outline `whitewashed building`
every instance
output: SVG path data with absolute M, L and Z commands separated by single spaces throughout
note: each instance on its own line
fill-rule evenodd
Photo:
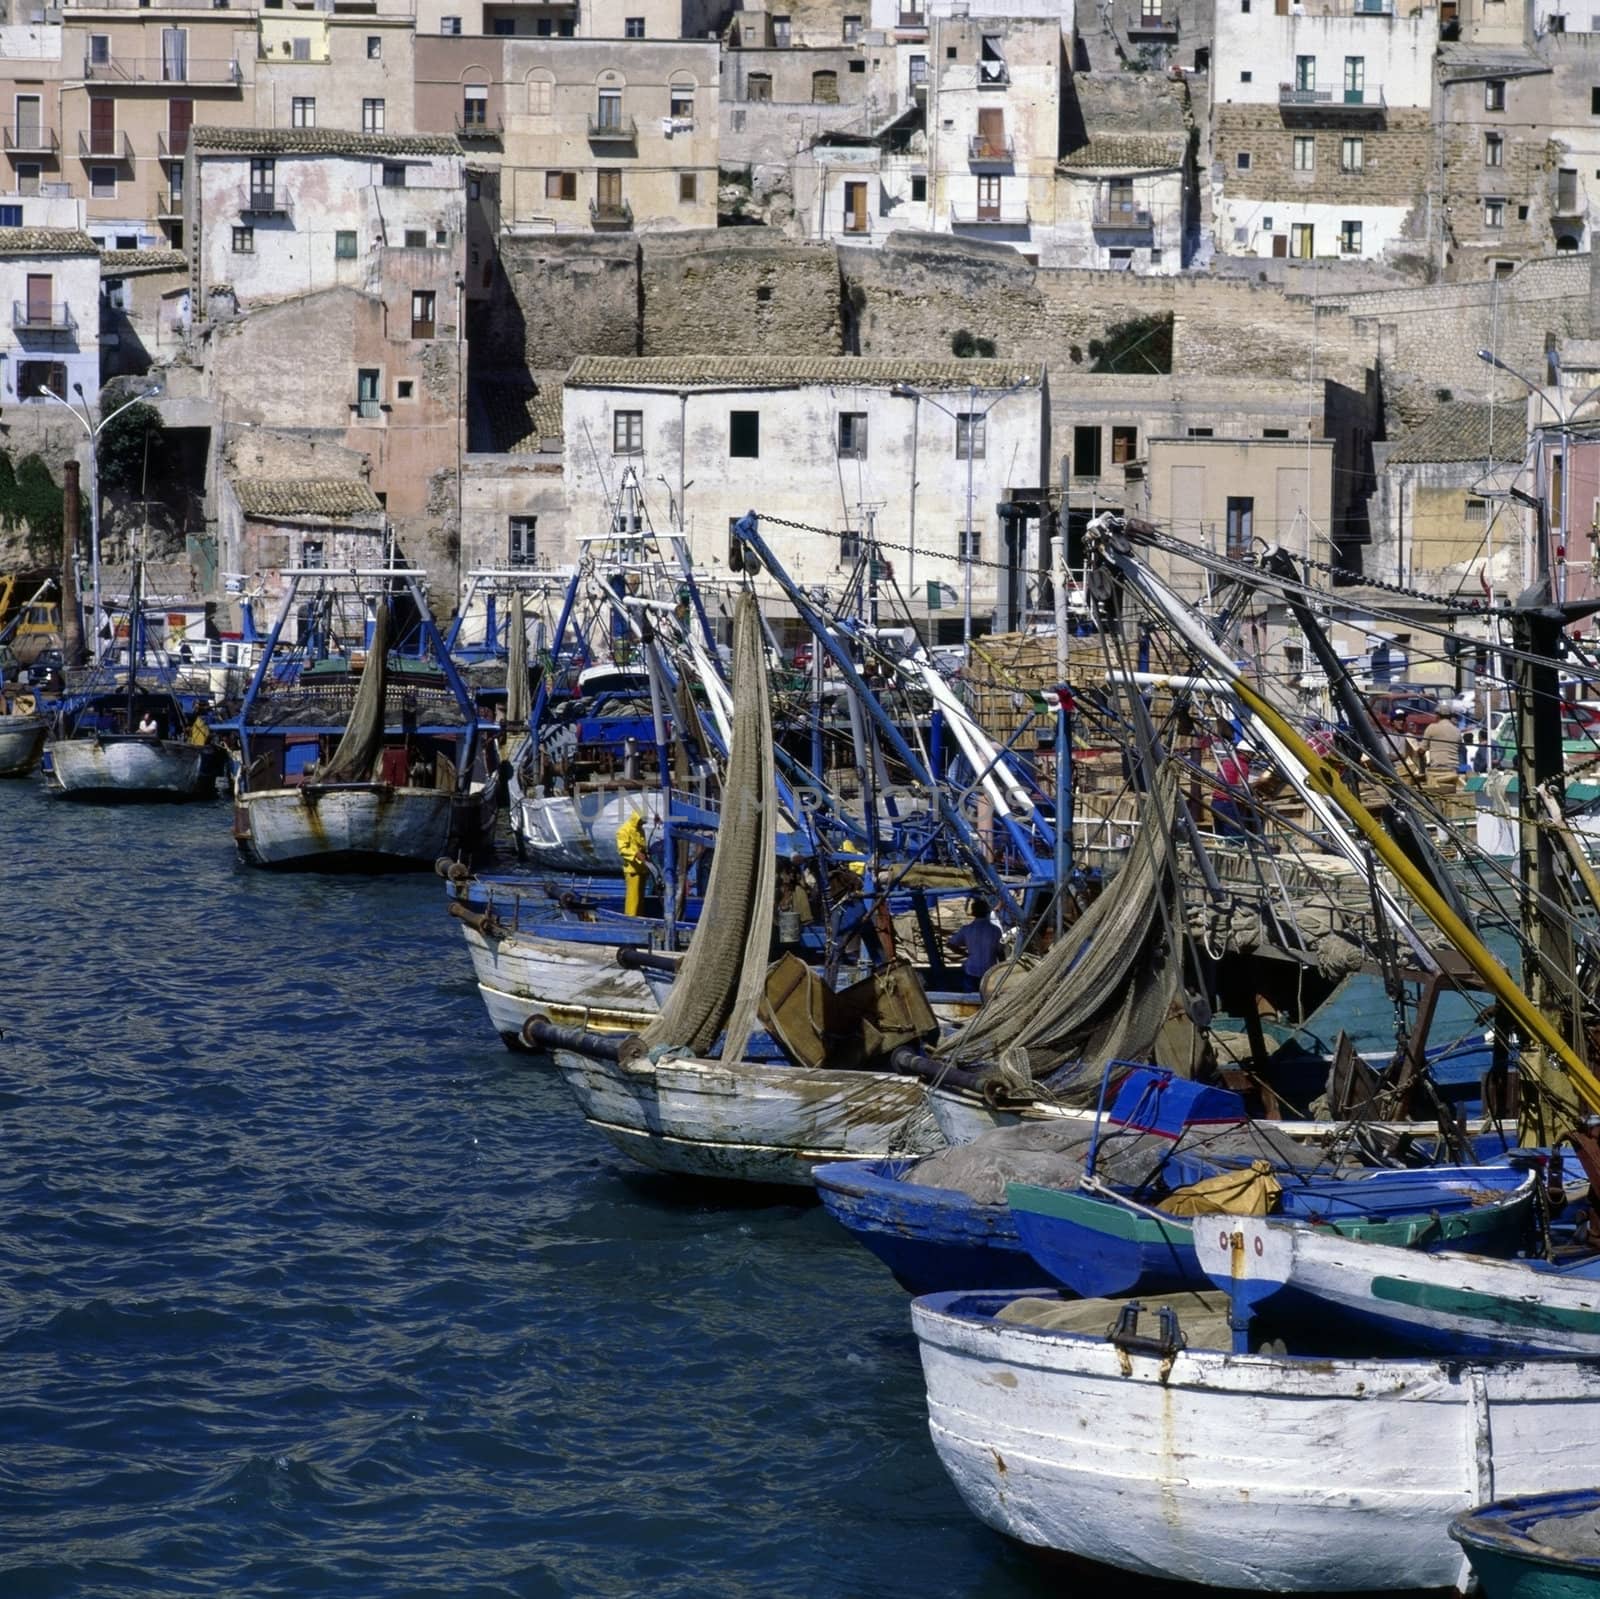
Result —
M 566 374 L 563 405 L 569 525 L 603 528 L 623 472 L 632 466 L 647 489 L 660 480 L 689 535 L 697 567 L 726 574 L 729 526 L 749 509 L 768 519 L 762 531 L 794 579 L 838 589 L 851 578 L 870 524 L 915 615 L 928 615 L 930 584 L 939 592 L 935 632 L 960 636 L 966 576 L 970 570 L 974 613 L 983 623 L 1005 598 L 996 573 L 1013 547 L 1020 565 L 1037 564 L 1036 533 L 1017 534 L 1013 506 L 1038 505 L 1047 476 L 1048 398 L 1043 366 L 997 361 L 912 362 L 841 357 L 685 355 L 672 357 L 581 357 Z
M 99 319 L 101 255 L 93 239 L 76 228 L 0 227 L 0 308 L 6 316 L 0 342 L 4 402 L 51 403 L 39 393 L 43 389 L 76 404 L 80 398 L 93 405 L 100 389 Z

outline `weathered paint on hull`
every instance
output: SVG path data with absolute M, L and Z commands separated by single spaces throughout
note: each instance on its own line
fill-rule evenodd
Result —
M 1007 1295 L 935 1295 L 913 1305 L 935 1448 L 968 1507 L 990 1526 L 1026 1542 L 1142 1574 L 1209 1586 L 1283 1593 L 1449 1588 L 1464 1577 L 1464 1560 L 1445 1532 L 1451 1516 L 1496 1494 L 1535 1492 L 1591 1480 L 1593 1439 L 1600 1422 L 1600 1364 L 1574 1361 L 1461 1363 L 1420 1360 L 1317 1360 L 1184 1349 L 1171 1358 L 1120 1350 L 1101 1336 L 1054 1333 L 991 1320 Z M 963 1305 L 983 1311 L 982 1318 L 950 1313 Z
M 1479 1507 L 1453 1520 L 1449 1532 L 1466 1553 L 1485 1599 L 1596 1599 L 1600 1594 L 1600 1544 L 1594 1536 L 1600 1496 L 1592 1487 L 1573 1491 L 1504 1498 Z
M 347 870 L 393 870 L 431 868 L 450 844 L 451 794 L 443 790 L 395 788 L 376 784 L 322 789 L 276 789 L 236 795 L 234 834 L 242 856 L 253 864 L 280 869 Z
M 215 798 L 222 754 L 214 747 L 150 738 L 113 737 L 104 739 L 89 737 L 49 741 L 50 788 L 69 797 L 165 801 Z
M 519 1048 L 522 1023 L 533 1015 L 563 1026 L 583 1026 L 599 1032 L 625 1033 L 638 1031 L 652 1020 L 658 1008 L 642 974 L 618 967 L 611 949 L 534 936 L 514 935 L 491 937 L 462 924 L 479 987 L 494 1026 L 504 1040 Z
M 919 1081 L 885 1074 L 684 1059 L 626 1065 L 559 1050 L 554 1057 L 588 1120 L 629 1156 L 659 1170 L 690 1176 L 810 1187 L 812 1167 L 828 1161 L 867 1160 L 928 1153 L 945 1146 L 928 1114 Z
M 1469 1550 L 1469 1556 L 1483 1599 L 1596 1599 L 1600 1594 L 1600 1572 L 1563 1570 L 1485 1550 Z
M 615 837 L 626 817 L 640 814 L 648 826 L 660 822 L 663 798 L 658 790 L 622 791 L 607 788 L 592 795 L 523 795 L 512 814 L 519 855 L 541 869 L 621 875 L 623 865 Z
M 23 717 L 0 716 L 0 778 L 25 776 L 32 772 L 39 762 L 49 730 L 48 724 L 43 719 Z

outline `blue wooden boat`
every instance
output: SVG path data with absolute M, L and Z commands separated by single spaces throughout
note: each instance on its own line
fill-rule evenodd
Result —
M 1512 1254 L 1523 1238 L 1531 1216 L 1535 1177 L 1507 1166 L 1371 1171 L 1340 1180 L 1325 1179 L 1286 1186 L 1281 1197 L 1283 1219 L 1406 1248 L 1471 1250 L 1483 1254 Z M 1210 1281 L 1196 1257 L 1192 1220 L 1163 1212 L 1102 1185 L 1068 1192 L 1010 1183 L 1006 1197 L 1024 1247 L 1051 1277 L 1084 1297 L 1205 1289 Z M 1500 1196 L 1484 1204 L 1486 1191 Z
M 832 1163 L 815 1168 L 812 1174 L 822 1201 L 833 1218 L 889 1268 L 898 1282 L 915 1295 L 952 1289 L 1005 1289 L 1039 1285 L 1045 1275 L 1024 1248 L 1007 1205 L 986 1205 L 957 1190 L 911 1183 L 905 1177 L 916 1162 L 901 1160 Z
M 1596 1599 L 1600 1594 L 1600 1490 L 1589 1488 L 1529 1495 L 1491 1502 L 1453 1519 L 1448 1533 L 1463 1549 L 1486 1599 Z

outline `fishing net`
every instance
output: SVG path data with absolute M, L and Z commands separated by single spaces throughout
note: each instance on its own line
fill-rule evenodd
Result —
M 523 593 L 518 589 L 513 595 L 511 614 L 508 626 L 508 644 L 506 721 L 509 726 L 517 727 L 526 726 L 529 711 L 526 628 Z
M 1013 976 L 970 1022 L 934 1052 L 957 1066 L 1023 1053 L 1035 1079 L 1071 1059 L 1094 1065 L 1113 1059 L 1148 1057 L 1178 989 L 1178 953 L 1167 936 L 1175 889 L 1169 846 L 1178 793 L 1176 772 L 1168 765 L 1150 792 L 1142 796 L 1127 862 L 1105 890 L 1033 969 Z
M 772 730 L 760 619 L 755 598 L 746 591 L 739 596 L 733 622 L 733 730 L 722 799 L 721 820 L 700 919 L 661 1013 L 641 1037 L 647 1051 L 677 1047 L 702 1056 L 723 1033 L 723 1059 L 740 1059 L 754 1026 L 767 972 L 775 877 L 775 777 Z
M 386 601 L 380 599 L 375 608 L 373 634 L 348 722 L 338 745 L 318 779 L 323 783 L 363 783 L 371 781 L 383 742 L 384 730 L 388 640 L 390 627 L 389 607 Z

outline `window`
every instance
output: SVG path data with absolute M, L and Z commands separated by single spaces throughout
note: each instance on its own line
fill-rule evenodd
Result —
M 382 169 L 382 183 L 384 188 L 406 188 L 407 168 L 403 163 L 384 163 Z
M 1292 224 L 1290 231 L 1290 257 L 1297 259 L 1310 259 L 1315 255 L 1314 232 L 1314 224 Z
M 17 192 L 22 196 L 38 195 L 42 176 L 42 167 L 36 163 L 18 163 L 16 167 L 16 178 Z
M 624 37 L 631 39 L 643 39 L 646 35 L 646 19 L 642 17 L 625 17 Z
M 918 203 L 926 203 L 927 197 L 927 179 L 925 175 L 914 175 L 910 181 L 911 201 Z
M 487 86 L 469 85 L 464 87 L 462 116 L 463 128 L 485 128 L 487 124 L 487 106 L 488 90 Z
M 369 419 L 377 418 L 380 413 L 379 387 L 382 373 L 377 369 L 358 369 L 357 409 L 360 416 Z
M 238 254 L 254 254 L 254 231 L 252 226 L 235 226 L 232 230 L 232 252 Z
M 680 203 L 693 203 L 697 201 L 698 177 L 697 173 L 680 173 L 678 180 L 678 198 Z
M 531 116 L 545 116 L 551 113 L 552 83 L 543 79 L 533 79 L 528 84 L 528 111 Z
M 776 15 L 772 17 L 773 37 L 773 44 L 779 48 L 789 48 L 792 41 L 792 29 L 791 18 L 786 15 Z
M 1316 59 L 1314 55 L 1300 55 L 1296 57 L 1295 80 L 1295 87 L 1297 91 L 1304 93 L 1314 92 L 1316 87 Z
M 336 232 L 335 239 L 336 246 L 335 251 L 336 259 L 348 259 L 353 260 L 357 258 L 357 233 L 352 230 L 342 230 Z
M 62 362 L 24 361 L 19 363 L 18 388 L 20 394 L 30 398 L 38 395 L 41 389 L 47 389 L 61 399 L 67 399 L 67 387 L 66 366 Z
M 382 41 L 380 36 L 366 36 L 366 54 L 368 59 L 380 59 L 382 52 Z
M 260 211 L 272 211 L 275 207 L 275 161 L 271 158 L 253 158 L 250 163 L 249 202 L 252 209 Z
M 1341 171 L 1347 173 L 1358 173 L 1364 170 L 1364 138 L 1359 136 L 1341 138 Z
M 1248 69 L 1240 71 L 1240 82 L 1243 84 L 1248 84 L 1253 82 L 1253 71 Z
M 861 28 L 862 20 L 860 14 L 846 14 L 843 18 L 842 35 L 843 41 L 847 43 L 854 43 L 859 41 L 861 34 Z
M 1074 426 L 1073 433 L 1072 476 L 1076 478 L 1096 478 L 1101 475 L 1102 461 L 1101 429 L 1098 425 L 1090 426 Z
M 957 459 L 981 459 L 985 457 L 986 436 L 985 431 L 985 415 L 978 413 L 958 413 L 956 417 L 955 454 Z
M 1240 171 L 1248 171 L 1251 167 L 1251 153 L 1246 151 L 1239 151 L 1236 156 L 1236 168 Z
M 866 63 L 864 59 L 851 59 L 847 64 L 850 73 L 865 75 Z
M 862 542 L 859 530 L 847 527 L 839 533 L 839 554 L 840 562 L 853 562 L 860 559 L 862 551 Z
M 1506 96 L 1506 80 L 1486 80 L 1485 85 L 1485 110 L 1493 112 L 1504 111 Z
M 642 411 L 629 410 L 625 411 L 620 410 L 613 413 L 613 454 L 639 454 L 643 452 Z
M 325 545 L 323 540 L 306 538 L 302 543 L 301 566 L 306 569 L 319 569 L 325 566 Z
M 99 198 L 115 198 L 117 193 L 117 174 L 115 166 L 92 166 L 90 172 L 91 196 Z
M 1112 449 L 1111 456 L 1113 464 L 1123 464 L 1133 461 L 1137 455 L 1137 443 L 1138 431 L 1136 426 L 1115 426 L 1111 428 L 1112 440 Z
M 508 519 L 508 550 L 509 564 L 513 566 L 528 566 L 534 564 L 536 553 L 536 517 L 531 515 L 515 515 Z
M 692 121 L 694 117 L 694 92 L 691 86 L 673 86 L 670 92 L 669 112 L 673 121 Z
M 410 249 L 418 249 L 425 248 L 427 243 L 427 237 L 425 229 L 405 229 L 404 234 L 404 247 Z
M 110 65 L 111 60 L 110 36 L 105 34 L 89 34 L 89 60 L 92 66 Z
M 1287 440 L 1290 436 L 1289 430 L 1285 428 L 1263 428 L 1262 438 L 1266 440 Z
M 1578 170 L 1570 168 L 1560 168 L 1557 173 L 1556 214 L 1562 216 L 1574 216 L 1579 210 Z
M 414 399 L 415 389 L 414 379 L 399 379 L 396 384 L 396 400 L 408 401 Z
M 1484 227 L 1490 229 L 1503 229 L 1505 217 L 1505 200 L 1492 198 L 1484 200 Z
M 843 230 L 847 233 L 865 233 L 869 231 L 867 208 L 867 195 L 868 185 L 863 181 L 845 182 L 843 189 L 844 211 Z
M 551 171 L 546 173 L 545 194 L 547 199 L 571 201 L 576 200 L 576 173 L 569 171 Z
M 1600 116 L 1600 87 L 1591 87 L 1591 115 L 1596 116 Z
M 963 527 L 957 530 L 957 560 L 977 562 L 982 559 L 982 530 L 975 527 L 970 530 Z
M 435 337 L 435 313 L 436 295 L 434 291 L 413 291 L 411 297 L 411 338 L 416 339 L 431 339 Z
M 596 206 L 598 211 L 612 217 L 624 217 L 622 190 L 622 173 L 620 169 L 599 170 L 596 174 Z
M 813 103 L 838 104 L 837 73 L 831 70 L 819 70 L 812 73 L 812 87 L 811 98 Z
M 23 208 L 19 205 L 0 205 L 0 227 L 19 227 L 23 225 Z
M 1344 103 L 1352 105 L 1361 105 L 1365 103 L 1365 80 L 1364 57 L 1346 57 L 1344 61 Z
M 1553 34 L 1563 34 L 1566 30 L 1566 17 L 1562 14 L 1553 13 L 1548 16 L 1548 31 Z
M 838 417 L 838 457 L 852 459 L 865 459 L 867 455 L 867 413 L 841 412 Z
M 441 18 L 440 25 L 440 31 L 442 35 L 461 35 L 461 18 L 457 16 L 446 16 Z
M 1464 519 L 1468 522 L 1484 522 L 1487 518 L 1487 502 L 1482 499 L 1468 498 L 1465 503 Z
M 1362 224 L 1359 220 L 1347 219 L 1341 221 L 1340 232 L 1340 254 L 1360 254 L 1362 247 Z
M 1504 136 L 1497 133 L 1487 133 L 1484 139 L 1484 166 L 1492 168 L 1499 168 L 1503 166 L 1504 146 Z
M 1010 80 L 1003 52 L 1003 36 L 996 34 L 985 34 L 980 36 L 980 45 L 978 65 L 978 87 L 1006 86 Z
M 598 93 L 596 124 L 600 129 L 619 130 L 623 127 L 622 106 L 622 96 L 620 91 L 602 89 Z
M 1214 428 L 1207 426 L 1198 426 L 1186 428 L 1186 435 L 1191 438 L 1209 438 L 1214 436 Z
M 515 30 L 514 19 L 498 17 L 493 19 L 492 26 L 493 36 L 508 36 L 514 34 Z M 537 26 L 537 34 L 548 36 L 551 32 L 551 25 L 549 19 L 539 18 Z
M 729 455 L 735 458 L 759 458 L 759 411 L 729 411 Z
M 1244 557 L 1250 553 L 1253 543 L 1253 497 L 1241 497 L 1229 496 L 1226 503 L 1226 552 L 1229 557 Z
M 747 99 L 752 102 L 770 102 L 772 98 L 772 79 L 770 74 L 760 73 L 750 73 L 746 79 Z
M 297 128 L 314 128 L 316 124 L 316 102 L 314 97 L 304 96 L 295 96 L 291 103 L 291 126 Z
M 381 98 L 364 98 L 362 102 L 362 132 L 370 134 L 382 134 L 385 130 L 385 101 Z
M 1298 136 L 1293 139 L 1293 169 L 1297 171 L 1313 171 L 1315 163 L 1315 142 L 1313 137 L 1305 136 Z

